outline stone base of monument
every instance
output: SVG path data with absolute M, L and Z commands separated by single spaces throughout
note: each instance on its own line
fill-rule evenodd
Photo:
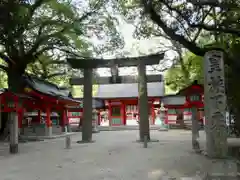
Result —
M 212 162 L 210 164 L 206 165 L 208 170 L 209 171 L 205 173 L 207 178 L 204 179 L 211 179 L 228 180 L 237 180 L 238 178 L 237 166 L 237 162 L 235 160 L 225 159 L 218 159 L 216 160 L 212 160 Z

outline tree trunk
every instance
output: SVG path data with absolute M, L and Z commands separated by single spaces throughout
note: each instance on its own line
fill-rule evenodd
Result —
M 84 89 L 83 106 L 83 114 L 82 131 L 82 141 L 85 142 L 91 142 L 92 140 L 92 69 L 84 69 Z
M 15 93 L 19 92 L 23 89 L 22 85 L 22 75 L 23 75 L 25 70 L 23 66 L 22 68 L 15 68 L 11 70 L 10 68 L 8 72 L 7 71 L 8 81 L 8 89 L 13 92 Z M 0 136 L 5 139 L 7 135 L 8 136 L 10 132 L 9 122 L 8 119 L 9 113 L 6 113 L 2 112 L 3 115 L 1 121 L 2 119 L 2 125 L 0 131 Z
M 22 77 L 25 71 L 27 65 L 21 64 L 22 65 L 18 67 L 17 65 L 13 66 L 10 67 L 8 73 L 7 72 L 8 78 L 8 88 L 11 92 L 15 93 L 19 93 L 23 91 L 24 86 Z M 10 133 L 10 140 L 9 149 L 10 153 L 14 154 L 18 153 L 18 120 L 17 116 L 18 117 L 16 112 L 11 112 L 9 113 L 8 114 L 8 119 L 9 127 L 6 127 Z M 7 103 L 12 103 L 10 102 L 9 102 Z
M 20 68 L 15 68 L 11 70 L 9 70 L 7 74 L 8 78 L 8 89 L 13 92 L 16 93 L 18 93 L 22 91 L 24 87 L 22 76 L 24 75 L 25 69 L 24 67 Z
M 149 107 L 148 103 L 147 84 L 146 71 L 146 67 L 141 61 L 138 66 L 138 82 L 139 100 L 138 98 L 139 108 L 140 120 L 139 125 L 140 141 L 144 142 L 144 136 L 147 136 L 147 139 L 150 140 L 149 121 Z

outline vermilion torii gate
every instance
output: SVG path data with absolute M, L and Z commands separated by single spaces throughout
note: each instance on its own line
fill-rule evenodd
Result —
M 140 141 L 143 141 L 146 135 L 150 141 L 149 125 L 148 114 L 148 103 L 147 86 L 147 82 L 157 82 L 161 81 L 162 75 L 150 75 L 146 76 L 146 65 L 155 65 L 160 63 L 158 62 L 164 58 L 164 53 L 159 54 L 155 54 L 151 55 L 132 58 L 105 59 L 87 58 L 68 58 L 67 61 L 73 68 L 78 69 L 84 69 L 84 78 L 73 78 L 70 83 L 80 85 L 84 85 L 83 111 L 82 136 L 82 142 L 88 142 L 92 141 L 92 81 L 92 69 L 97 68 L 111 68 L 112 77 L 98 77 L 96 80 L 98 84 L 105 84 L 128 83 L 138 83 L 139 95 L 139 102 L 140 124 L 139 128 L 140 130 Z M 134 76 L 119 76 L 118 71 L 118 67 L 130 67 L 133 66 L 138 66 L 138 76 L 137 80 Z

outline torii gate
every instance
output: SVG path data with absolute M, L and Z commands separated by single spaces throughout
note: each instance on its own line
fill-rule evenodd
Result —
M 155 54 L 151 55 L 132 58 L 105 59 L 87 58 L 68 58 L 67 61 L 73 68 L 78 69 L 84 69 L 84 78 L 77 78 L 72 79 L 70 83 L 73 84 L 84 85 L 83 110 L 82 136 L 82 142 L 88 142 L 92 141 L 92 121 L 91 123 L 92 115 L 92 69 L 97 68 L 104 68 L 108 67 L 111 68 L 112 77 L 98 77 L 97 80 L 98 84 L 104 84 L 127 83 L 139 83 L 138 90 L 139 88 L 139 101 L 140 123 L 139 127 L 140 131 L 140 141 L 144 141 L 144 136 L 147 136 L 150 141 L 149 127 L 148 114 L 148 103 L 147 86 L 147 82 L 157 82 L 162 81 L 162 75 L 150 75 L 146 76 L 146 65 L 155 65 L 160 63 L 158 62 L 164 58 L 164 53 L 159 54 Z M 118 71 L 118 67 L 129 67 L 132 66 L 138 66 L 138 80 L 133 76 L 119 76 Z

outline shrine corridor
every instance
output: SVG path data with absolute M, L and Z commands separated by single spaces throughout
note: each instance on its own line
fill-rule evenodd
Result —
M 160 180 L 160 175 L 168 171 L 168 176 L 177 178 L 184 177 L 195 176 L 197 172 L 207 172 L 208 166 L 211 162 L 202 156 L 194 154 L 191 150 L 191 131 L 173 130 L 166 132 L 152 131 L 151 135 L 153 139 L 157 139 L 161 142 L 155 143 L 149 143 L 147 149 L 141 144 L 136 142 L 138 131 L 123 131 L 101 132 L 94 135 L 95 143 L 89 144 L 78 144 L 75 142 L 81 138 L 80 134 L 72 136 L 72 149 L 64 149 L 64 139 L 46 140 L 48 141 L 27 143 L 20 145 L 20 154 L 11 156 L 7 154 L 8 148 L 1 144 L 0 159 L 0 168 L 1 180 L 90 180 L 148 180 L 146 179 Z

